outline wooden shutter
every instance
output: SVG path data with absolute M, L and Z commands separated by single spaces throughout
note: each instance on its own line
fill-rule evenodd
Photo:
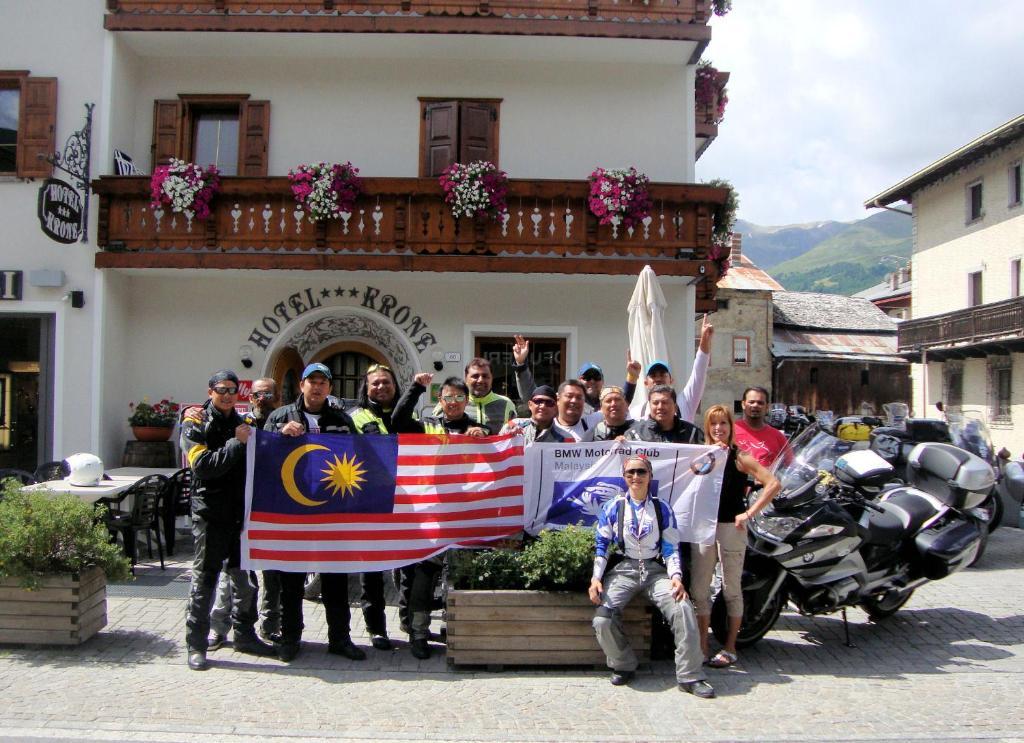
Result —
M 488 160 L 497 165 L 497 148 L 496 144 L 497 120 L 497 108 L 491 103 L 475 101 L 461 101 L 459 105 L 460 113 L 459 118 L 460 122 L 459 133 L 460 137 L 459 162 L 466 163 L 476 160 Z
M 261 177 L 268 175 L 268 153 L 270 106 L 270 101 L 243 101 L 240 106 L 239 137 L 239 152 L 238 175 Z
M 424 108 L 424 137 L 421 149 L 421 164 L 420 173 L 421 177 L 437 177 L 447 167 L 458 160 L 458 136 L 459 126 L 458 121 L 459 107 L 456 101 L 427 103 Z
M 167 164 L 173 157 L 181 157 L 183 116 L 183 103 L 178 100 L 155 100 L 154 105 L 153 141 L 151 152 L 151 168 L 154 169 L 159 165 Z
M 52 172 L 52 165 L 40 156 L 51 155 L 55 152 L 56 136 L 57 78 L 38 78 L 26 77 L 21 82 L 18 142 L 17 153 L 17 174 L 21 177 L 49 177 Z

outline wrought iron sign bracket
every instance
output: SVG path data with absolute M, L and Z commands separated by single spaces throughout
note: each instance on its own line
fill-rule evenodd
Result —
M 56 152 L 43 158 L 56 168 L 70 176 L 76 187 L 82 190 L 84 194 L 80 243 L 88 244 L 88 221 L 90 194 L 89 184 L 91 175 L 90 159 L 91 153 L 91 132 L 94 103 L 85 103 L 86 119 L 83 128 L 72 133 L 68 138 L 62 152 Z

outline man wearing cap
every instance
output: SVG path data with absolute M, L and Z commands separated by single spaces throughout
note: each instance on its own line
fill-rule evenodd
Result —
M 536 441 L 543 442 L 575 442 L 573 435 L 555 422 L 557 411 L 556 394 L 554 389 L 547 385 L 542 385 L 533 390 L 533 394 L 528 403 L 531 414 L 531 418 L 515 418 L 509 421 L 501 430 L 502 435 L 514 433 L 524 436 L 524 444 L 528 446 Z
M 634 421 L 629 417 L 629 408 L 622 388 L 610 385 L 602 389 L 600 398 L 602 419 L 589 430 L 582 440 L 587 441 L 603 441 L 620 439 L 632 425 Z
M 465 369 L 465 382 L 471 392 L 465 413 L 477 424 L 486 428 L 491 435 L 495 434 L 510 420 L 516 416 L 516 407 L 510 398 L 493 392 L 493 374 L 490 363 L 485 359 L 477 357 L 470 360 Z M 433 416 L 440 416 L 444 410 L 439 403 L 433 410 Z
M 255 627 L 257 616 L 253 590 L 246 573 L 240 569 L 240 539 L 244 516 L 246 445 L 252 430 L 235 409 L 239 384 L 238 377 L 233 371 L 224 369 L 214 373 L 209 380 L 208 399 L 202 406 L 187 411 L 181 427 L 180 445 L 193 472 L 192 516 L 195 553 L 186 620 L 187 664 L 192 671 L 208 669 L 207 655 L 211 605 L 220 572 L 226 566 L 240 590 L 235 593 L 232 610 L 233 646 L 236 651 L 260 655 L 272 655 L 275 649 L 256 638 Z
M 693 422 L 700 404 L 706 381 L 710 359 L 711 345 L 714 329 L 705 312 L 702 322 L 700 341 L 689 379 L 683 391 L 677 396 L 678 416 L 684 421 Z M 674 386 L 674 381 L 669 364 L 662 360 L 654 360 L 647 366 L 644 382 L 649 394 L 654 386 L 661 385 Z M 640 418 L 647 417 L 650 403 L 645 403 L 641 409 Z
M 356 427 L 349 415 L 329 398 L 332 376 L 328 367 L 320 363 L 311 363 L 304 369 L 299 387 L 301 393 L 293 404 L 276 409 L 268 418 L 265 430 L 293 436 L 315 433 L 356 434 Z M 328 652 L 354 660 L 363 660 L 367 656 L 364 651 L 353 644 L 350 635 L 350 611 L 348 603 L 348 574 L 322 573 L 322 597 L 328 629 Z M 277 650 L 282 661 L 289 662 L 299 654 L 303 623 L 303 602 L 305 573 L 281 572 L 281 632 Z

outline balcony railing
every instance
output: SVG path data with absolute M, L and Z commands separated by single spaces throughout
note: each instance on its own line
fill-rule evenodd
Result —
M 639 226 L 600 225 L 587 207 L 588 181 L 509 180 L 509 214 L 503 222 L 453 219 L 435 178 L 364 178 L 364 192 L 352 212 L 337 220 L 312 224 L 293 199 L 287 178 L 225 177 L 205 222 L 150 206 L 149 177 L 103 177 L 92 183 L 100 198 L 97 267 L 164 267 L 428 270 L 433 271 L 495 271 L 532 273 L 636 274 L 647 263 L 662 275 L 695 276 L 712 285 L 718 273 L 707 255 L 710 246 L 714 207 L 727 197 L 724 189 L 688 184 L 651 184 L 653 211 Z
M 334 31 L 534 34 L 542 31 L 555 35 L 610 36 L 704 40 L 711 37 L 707 23 L 711 15 L 711 0 L 318 0 L 296 1 L 252 0 L 107 0 L 106 29 L 111 30 L 323 31 Z
M 1015 345 L 1024 339 L 1024 296 L 933 316 L 909 320 L 900 323 L 898 331 L 898 347 L 900 352 L 913 352 L 925 349 L 929 351 L 975 347 L 987 344 L 997 345 L 1001 342 L 1007 342 Z

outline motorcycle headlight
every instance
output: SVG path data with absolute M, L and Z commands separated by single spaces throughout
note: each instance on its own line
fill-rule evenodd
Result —
M 762 513 L 749 520 L 751 527 L 758 535 L 766 537 L 774 541 L 782 541 L 802 524 L 802 520 L 789 516 L 767 515 Z
M 811 529 L 805 534 L 803 538 L 816 538 L 829 536 L 833 536 L 839 534 L 843 531 L 843 527 L 839 525 L 829 524 L 821 524 Z

